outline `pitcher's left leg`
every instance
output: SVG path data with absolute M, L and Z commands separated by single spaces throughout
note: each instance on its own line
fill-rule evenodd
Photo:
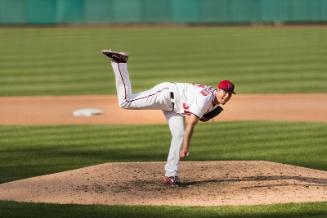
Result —
M 180 149 L 183 142 L 184 132 L 184 117 L 181 115 L 174 112 L 164 112 L 164 114 L 168 122 L 169 128 L 171 132 L 172 138 L 166 165 L 165 166 L 165 176 L 171 177 L 174 176 L 178 176 L 178 171 L 180 158 L 179 155 Z

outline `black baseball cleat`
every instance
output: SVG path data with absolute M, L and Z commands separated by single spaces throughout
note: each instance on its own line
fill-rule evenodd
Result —
M 125 52 L 119 52 L 113 51 L 110 49 L 104 49 L 103 51 L 102 49 L 102 54 L 106 55 L 109 58 L 114 62 L 119 63 L 127 63 L 128 59 L 128 54 Z

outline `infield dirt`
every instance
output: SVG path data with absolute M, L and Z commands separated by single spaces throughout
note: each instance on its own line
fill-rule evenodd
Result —
M 166 123 L 165 119 L 161 111 L 153 110 L 123 110 L 118 107 L 116 96 L 46 96 L 42 97 L 0 97 L 0 124 L 5 125 L 59 125 L 63 124 L 67 125 L 76 124 L 151 124 Z M 224 107 L 225 111 L 214 120 L 217 121 L 261 120 L 303 121 L 327 122 L 327 94 L 240 94 L 236 94 Z M 99 116 L 85 117 L 73 117 L 73 111 L 82 108 L 98 108 L 104 110 L 104 114 Z

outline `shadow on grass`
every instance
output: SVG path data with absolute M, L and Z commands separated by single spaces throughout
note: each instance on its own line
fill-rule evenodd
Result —
M 165 151 L 152 150 L 148 148 L 122 149 L 113 149 L 87 150 L 82 151 L 80 150 L 74 151 L 73 148 L 69 149 L 65 148 L 62 149 L 54 147 L 48 148 L 40 148 L 26 149 L 11 151 L 10 150 L 6 151 L 6 157 L 0 160 L 0 183 L 3 183 L 26 178 L 65 171 L 109 162 L 122 162 L 145 161 L 164 161 L 167 155 Z
M 290 185 L 296 185 L 321 186 L 327 186 L 327 179 L 310 177 L 298 176 L 254 176 L 252 177 L 235 178 L 227 179 L 215 179 L 198 181 L 188 182 L 184 182 L 183 185 L 185 187 L 195 185 L 199 185 L 211 183 L 219 183 L 236 182 L 251 181 L 255 182 L 262 181 L 277 181 L 290 180 L 294 180 L 298 182 L 303 182 L 305 183 L 291 184 Z M 243 187 L 243 189 L 257 188 L 264 187 L 286 186 L 290 184 L 272 184 L 270 185 L 255 186 L 247 187 Z

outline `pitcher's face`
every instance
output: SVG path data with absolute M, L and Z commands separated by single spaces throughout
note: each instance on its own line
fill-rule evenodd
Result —
M 217 100 L 219 104 L 224 105 L 231 99 L 232 95 L 232 93 L 224 91 L 225 90 L 220 89 L 218 91 L 217 89 L 216 96 Z

